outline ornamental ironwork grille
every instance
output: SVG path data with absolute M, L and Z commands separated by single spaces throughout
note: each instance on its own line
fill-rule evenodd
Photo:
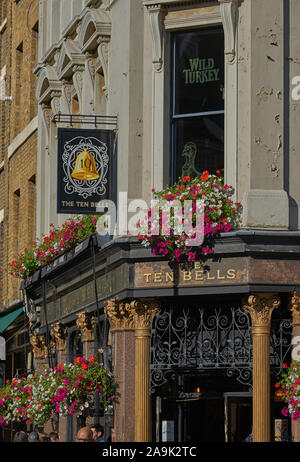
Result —
M 235 305 L 224 307 L 200 307 L 195 305 L 184 307 L 177 305 L 165 308 L 155 316 L 152 327 L 151 340 L 151 349 L 150 380 L 152 393 L 170 379 L 175 379 L 178 374 L 214 370 L 222 371 L 229 377 L 235 377 L 237 381 L 244 385 L 251 387 L 252 383 L 252 345 L 251 318 L 249 312 L 241 307 Z M 291 345 L 291 320 L 273 320 L 271 332 L 270 351 L 270 364 L 272 374 L 276 375 L 281 372 L 282 363 L 288 359 Z

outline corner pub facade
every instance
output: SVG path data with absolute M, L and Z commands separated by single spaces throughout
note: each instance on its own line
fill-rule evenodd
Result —
M 198 261 L 192 270 L 170 267 L 167 260 L 154 255 L 119 227 L 115 236 L 106 239 L 96 234 L 23 282 L 21 288 L 29 321 L 35 370 L 47 361 L 51 365 L 72 360 L 80 354 L 87 356 L 101 349 L 103 363 L 114 371 L 120 397 L 112 415 L 105 415 L 96 402 L 86 421 L 104 423 L 106 439 L 114 428 L 117 441 L 176 441 L 181 442 L 242 441 L 253 431 L 254 442 L 267 442 L 281 439 L 300 441 L 300 426 L 283 417 L 274 386 L 285 362 L 289 363 L 300 332 L 300 240 L 298 207 L 300 203 L 299 166 L 300 133 L 298 129 L 300 103 L 292 99 L 292 78 L 297 75 L 300 40 L 298 32 L 300 5 L 297 0 L 264 2 L 260 0 L 156 0 L 56 1 L 45 0 L 40 3 L 39 61 L 33 72 L 37 75 L 36 95 L 39 106 L 38 119 L 37 234 L 48 233 L 50 223 L 61 225 L 69 214 L 57 214 L 57 128 L 102 129 L 100 116 L 116 122 L 112 129 L 116 138 L 112 170 L 108 179 L 119 210 L 124 206 L 121 192 L 127 192 L 128 200 L 139 198 L 150 201 L 152 188 L 159 190 L 175 181 L 182 173 L 224 170 L 225 181 L 234 187 L 234 199 L 243 205 L 242 225 L 238 230 L 223 234 L 217 239 L 213 253 L 206 261 L 207 270 L 203 271 Z M 72 441 L 82 420 L 69 417 L 52 423 L 65 441 Z M 95 121 L 84 124 L 88 115 Z

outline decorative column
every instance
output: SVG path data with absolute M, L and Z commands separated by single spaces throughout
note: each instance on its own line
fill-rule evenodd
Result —
M 94 351 L 94 317 L 90 313 L 84 312 L 80 312 L 82 313 L 77 314 L 78 319 L 76 321 L 77 326 L 81 329 L 81 337 L 83 345 L 83 355 L 86 359 L 93 355 Z
M 105 312 L 110 322 L 110 326 L 112 349 L 112 364 L 114 376 L 117 384 L 119 397 L 114 406 L 114 424 L 113 424 L 117 442 L 130 442 L 134 441 L 135 417 L 134 419 L 135 401 L 134 365 L 135 359 L 135 339 L 132 314 L 127 309 L 128 304 L 113 299 L 106 302 Z
M 292 316 L 292 324 L 293 328 L 292 335 L 292 353 L 291 357 L 292 361 L 297 359 L 299 362 L 300 348 L 300 292 L 293 292 L 289 306 Z M 294 442 L 300 442 L 300 422 L 292 422 L 292 434 Z
M 249 296 L 243 307 L 250 312 L 252 323 L 253 353 L 253 416 L 252 425 L 254 442 L 270 442 L 270 346 L 270 333 L 271 317 L 273 310 L 280 305 L 280 299 L 276 294 L 266 293 L 259 293 Z
M 132 312 L 135 328 L 135 442 L 151 442 L 151 411 L 150 388 L 150 339 L 151 327 L 154 316 L 159 310 L 159 302 L 154 299 L 141 299 L 131 302 L 129 310 Z
M 110 320 L 113 337 L 113 352 L 114 372 L 119 385 L 120 401 L 115 410 L 115 426 L 117 441 L 126 441 L 147 442 L 151 441 L 151 413 L 150 390 L 150 336 L 152 320 L 159 309 L 159 301 L 150 299 L 140 299 L 129 302 L 120 302 L 116 300 L 107 301 L 105 311 Z M 123 343 L 127 340 L 126 345 Z

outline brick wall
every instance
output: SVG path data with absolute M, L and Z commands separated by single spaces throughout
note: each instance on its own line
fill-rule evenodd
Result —
M 4 210 L 3 222 L 0 226 L 0 264 L 2 268 L 7 268 L 8 263 L 17 257 L 17 253 L 30 246 L 36 237 L 36 185 L 37 131 L 31 131 L 28 136 L 23 136 L 32 120 L 37 114 L 37 103 L 35 97 L 36 76 L 31 72 L 37 60 L 38 24 L 38 0 L 23 0 L 17 3 L 7 0 L 2 0 L 0 8 L 0 29 L 5 20 L 7 24 L 0 33 L 0 72 L 6 65 L 6 95 L 12 97 L 11 101 L 0 101 L 0 120 L 1 124 L 0 133 L 1 140 L 0 153 L 0 214 Z M 19 291 L 20 282 L 3 271 L 0 271 L 0 306 L 6 306 L 13 301 L 22 297 Z M 8 158 L 8 147 L 11 154 Z

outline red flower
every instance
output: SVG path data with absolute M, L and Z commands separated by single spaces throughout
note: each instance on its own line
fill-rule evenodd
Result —
M 279 388 L 280 387 L 280 383 L 277 382 L 275 385 L 276 388 Z
M 189 182 L 190 181 L 190 177 L 189 176 L 185 176 L 183 179 L 183 182 Z

